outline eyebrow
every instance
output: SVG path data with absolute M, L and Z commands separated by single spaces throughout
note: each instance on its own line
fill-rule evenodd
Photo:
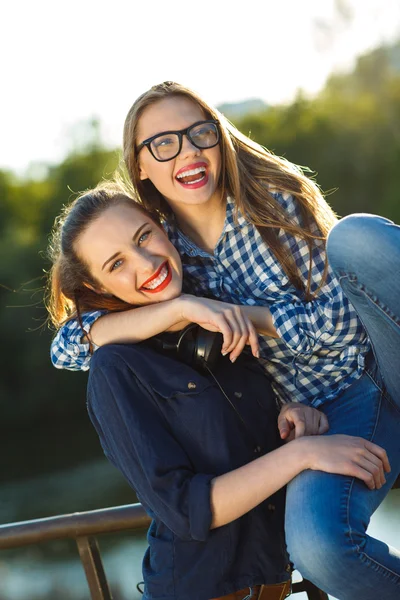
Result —
M 151 225 L 147 222 L 145 222 L 145 223 L 141 225 L 133 236 L 132 240 L 136 241 L 140 235 L 141 232 L 145 227 Z M 111 262 L 114 259 L 119 256 L 120 252 L 121 251 L 118 251 L 115 253 L 105 261 L 101 269 L 103 271 L 107 264 Z

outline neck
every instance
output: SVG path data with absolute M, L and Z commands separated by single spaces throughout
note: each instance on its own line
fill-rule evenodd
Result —
M 190 206 L 180 204 L 174 207 L 174 212 L 179 228 L 197 245 L 204 250 L 212 254 L 216 244 L 222 232 L 225 220 L 226 210 L 226 199 L 218 195 L 205 204 Z

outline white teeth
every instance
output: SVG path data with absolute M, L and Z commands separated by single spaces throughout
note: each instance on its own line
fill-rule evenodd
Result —
M 194 175 L 201 173 L 205 173 L 206 169 L 202 166 L 195 169 L 190 170 L 179 173 L 176 177 L 179 179 L 180 178 L 186 177 Z
M 162 269 L 160 273 L 157 278 L 153 280 L 145 286 L 142 286 L 143 289 L 148 289 L 152 290 L 157 288 L 166 278 L 168 274 L 168 267 L 166 264 Z

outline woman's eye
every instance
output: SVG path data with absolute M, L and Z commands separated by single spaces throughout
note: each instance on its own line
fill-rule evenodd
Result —
M 158 148 L 161 147 L 165 147 L 170 145 L 174 143 L 174 139 L 172 138 L 164 138 L 157 139 L 153 141 L 154 145 Z
M 140 245 L 148 239 L 151 234 L 151 231 L 147 231 L 143 233 L 142 233 L 139 238 L 138 241 L 138 245 Z
M 112 263 L 110 270 L 111 272 L 117 269 L 121 266 L 122 262 L 122 259 L 119 259 Z

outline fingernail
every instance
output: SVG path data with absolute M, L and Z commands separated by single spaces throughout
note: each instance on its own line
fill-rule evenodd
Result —
M 234 357 L 230 359 L 233 364 L 235 361 L 236 361 L 237 357 Z
M 222 356 L 226 356 L 227 355 L 227 351 L 222 350 L 221 352 Z

